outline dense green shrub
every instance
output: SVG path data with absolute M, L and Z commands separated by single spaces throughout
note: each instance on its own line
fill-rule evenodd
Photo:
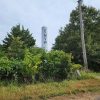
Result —
M 35 79 L 35 76 L 38 74 L 39 74 L 39 67 L 41 65 L 42 62 L 41 57 L 42 57 L 42 54 L 40 54 L 40 52 L 37 53 L 34 49 L 31 49 L 31 52 L 30 51 L 29 49 L 27 49 L 25 50 L 25 56 L 24 56 L 24 59 L 23 62 L 27 66 L 32 70 L 32 74 Z M 32 50 L 34 50 L 33 52 Z M 32 52 L 32 53 L 31 52 Z
M 4 80 L 9 81 L 24 82 L 26 83 L 31 82 L 33 81 L 35 76 L 38 74 L 39 74 L 39 67 L 42 62 L 41 58 L 42 54 L 40 51 L 43 49 L 40 50 L 38 47 L 38 50 L 36 50 L 32 48 L 33 49 L 28 50 L 30 49 L 25 49 L 24 52 L 25 50 L 24 54 L 24 58 L 23 60 L 13 59 L 9 59 L 6 57 L 1 56 L 0 59 L 0 80 L 6 81 Z
M 70 73 L 71 62 L 72 64 L 71 60 L 72 58 L 71 54 L 68 54 L 62 51 L 50 51 L 52 52 L 48 52 L 44 58 L 45 58 L 43 62 L 42 60 L 42 64 L 40 68 L 41 70 L 39 71 L 42 71 L 43 77 L 44 79 L 48 79 L 49 77 L 49 79 L 58 80 L 62 80 L 66 78 L 67 78 L 69 71 Z
M 0 78 L 1 80 L 6 79 L 8 79 L 6 78 L 10 75 L 8 74 L 11 73 L 12 68 L 11 67 L 11 63 L 8 59 L 7 57 L 3 57 L 1 58 L 0 59 Z
M 12 60 L 12 61 L 7 58 L 8 57 L 4 57 L 0 59 L 0 80 L 5 81 L 9 81 L 24 82 L 32 82 L 32 76 L 33 72 L 32 74 L 32 69 L 27 66 L 22 62 L 20 61 Z
M 71 79 L 76 79 L 80 78 L 81 74 L 79 70 L 80 70 L 82 66 L 79 64 L 77 64 L 71 63 L 70 67 L 70 71 L 68 73 L 68 77 L 66 78 Z
M 32 48 L 28 49 L 25 49 L 24 55 L 24 59 L 20 60 L 16 59 L 10 59 L 10 60 L 6 57 L 1 57 L 0 60 L 0 80 L 7 81 L 11 81 L 25 83 L 29 83 L 33 81 L 41 81 L 52 80 L 61 80 L 66 79 L 72 76 L 75 71 L 80 68 L 80 65 L 79 65 L 72 63 L 72 58 L 73 58 L 71 54 L 66 53 L 62 51 L 51 51 L 47 53 L 43 50 L 38 48 Z

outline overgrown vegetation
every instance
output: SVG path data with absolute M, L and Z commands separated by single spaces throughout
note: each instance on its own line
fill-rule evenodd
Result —
M 11 31 L 4 40 L 3 43 L 3 45 L 0 45 L 0 80 L 3 81 L 7 82 L 8 80 L 8 83 L 14 81 L 12 82 L 21 83 L 30 83 L 38 81 L 44 81 L 42 82 L 49 80 L 56 81 L 60 81 L 69 78 L 73 72 L 74 73 L 77 69 L 81 68 L 75 66 L 74 62 L 72 62 L 73 57 L 72 56 L 70 53 L 66 53 L 62 51 L 53 50 L 49 52 L 47 52 L 44 50 L 40 48 L 33 46 L 35 45 L 35 41 L 30 33 L 28 29 L 24 29 L 23 25 L 21 29 L 21 26 L 19 25 L 15 25 L 11 30 Z M 79 66 L 78 64 L 77 66 Z
M 82 8 L 84 24 L 85 28 L 85 36 L 86 46 L 87 54 L 89 69 L 100 72 L 100 22 L 99 24 L 100 20 L 100 10 L 98 10 L 92 7 L 88 7 L 84 6 Z M 68 24 L 63 28 L 61 28 L 59 32 L 59 36 L 56 38 L 55 43 L 53 47 L 54 50 L 64 50 L 62 51 L 69 53 L 67 52 L 72 53 L 72 54 L 74 57 L 74 59 L 73 59 L 75 63 L 78 63 L 83 64 L 82 53 L 81 38 L 80 33 L 80 29 L 79 14 L 79 10 L 77 6 L 76 9 L 72 11 L 72 13 L 70 15 L 70 20 L 69 24 Z
M 72 73 L 76 70 L 79 69 L 77 68 L 75 69 L 74 62 L 73 64 L 71 60 L 72 58 L 71 54 L 68 54 L 62 51 L 53 51 L 46 53 L 46 52 L 35 54 L 28 49 L 25 49 L 24 56 L 25 57 L 21 60 L 12 59 L 12 61 L 10 58 L 10 60 L 5 56 L 6 57 L 1 57 L 0 62 L 0 80 L 5 81 L 3 80 L 10 81 L 14 81 L 24 83 L 22 82 L 27 83 L 28 83 L 36 81 L 44 81 L 52 79 L 53 80 L 60 80 L 67 79 L 69 74 L 70 74 L 71 71 Z M 74 68 L 75 70 L 73 70 Z
M 12 84 L 6 87 L 2 86 L 0 86 L 0 100 L 47 100 L 47 98 L 57 96 L 67 94 L 65 95 L 69 94 L 67 95 L 72 94 L 76 94 L 80 92 L 84 93 L 87 92 L 98 92 L 96 91 L 100 92 L 100 80 L 96 79 L 88 79 L 86 80 L 79 80 L 81 81 L 76 80 L 72 81 L 74 80 L 67 81 L 67 80 L 61 82 L 57 82 L 43 83 L 36 84 L 30 85 L 15 86 L 13 85 Z

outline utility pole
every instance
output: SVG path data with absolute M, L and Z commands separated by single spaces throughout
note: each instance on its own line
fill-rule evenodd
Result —
M 87 58 L 86 49 L 84 35 L 84 25 L 82 15 L 82 4 L 83 0 L 78 0 L 79 7 L 79 11 L 80 21 L 80 26 L 81 36 L 82 48 L 83 56 L 84 66 L 85 70 L 88 70 L 88 65 Z

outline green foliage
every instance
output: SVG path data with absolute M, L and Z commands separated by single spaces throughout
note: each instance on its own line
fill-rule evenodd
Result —
M 24 64 L 22 63 L 24 62 L 15 61 L 17 60 L 11 60 L 13 61 L 10 60 L 6 57 L 2 57 L 0 60 L 0 80 L 5 81 L 3 80 L 7 81 L 11 81 L 22 82 L 32 82 L 32 71 L 29 67 Z
M 68 74 L 68 79 L 76 79 L 80 78 L 81 74 L 80 75 L 80 70 L 82 66 L 80 64 L 76 64 L 72 63 L 70 65 L 70 70 Z M 79 73 L 78 74 L 78 72 L 79 72 Z
M 4 51 L 0 50 L 0 58 L 5 56 L 5 55 Z
M 27 65 L 32 64 L 32 60 L 33 62 L 32 58 L 34 56 L 30 53 L 28 49 L 25 49 L 25 53 L 23 62 Z
M 20 59 L 24 58 L 23 57 L 23 49 L 25 48 L 29 48 L 35 45 L 35 41 L 33 37 L 32 38 L 32 34 L 29 33 L 31 32 L 27 29 L 24 29 L 23 25 L 21 29 L 20 25 L 15 25 L 17 26 L 12 27 L 11 32 L 7 34 L 7 36 L 3 41 L 3 48 L 4 50 L 7 54 L 9 58 Z
M 87 54 L 89 65 L 90 68 L 96 70 L 96 71 L 100 71 L 100 68 L 99 68 L 95 66 L 100 66 L 100 37 L 99 39 L 100 35 L 100 23 L 99 25 L 100 19 L 100 10 L 96 10 L 96 9 L 92 7 L 88 7 L 84 6 L 82 8 L 83 12 L 83 16 L 85 28 L 85 38 L 86 44 Z M 83 63 L 82 56 L 81 38 L 80 36 L 79 15 L 78 6 L 75 10 L 74 9 L 70 15 L 70 23 L 66 25 L 66 26 L 59 31 L 60 35 L 56 38 L 55 43 L 53 49 L 58 50 L 64 50 L 62 51 L 73 53 L 71 54 L 75 57 L 74 58 L 75 63 L 81 63 L 81 64 Z
M 41 55 L 40 54 L 34 55 L 31 53 L 30 53 L 29 49 L 26 49 L 25 52 L 25 56 L 23 62 L 23 63 L 29 67 L 30 68 L 31 68 L 34 74 L 34 75 L 38 72 L 38 68 L 42 61 L 41 60 Z
M 94 74 L 96 73 L 91 72 L 87 72 L 81 71 L 81 77 L 78 79 L 82 79 L 80 80 L 85 79 L 95 79 L 97 75 Z
M 10 73 L 12 68 L 9 66 L 11 66 L 11 62 L 9 61 L 7 57 L 2 57 L 0 60 L 0 79 L 3 79 L 3 77 L 7 77 L 9 73 Z
M 72 72 L 76 72 L 74 71 L 81 69 L 82 66 L 79 64 L 72 64 L 71 68 Z
M 5 56 L 0 58 L 0 80 L 5 81 L 12 81 L 20 83 L 28 83 L 38 81 L 44 81 L 53 80 L 60 81 L 64 79 L 70 79 L 77 78 L 75 72 L 81 68 L 81 65 L 77 64 L 74 64 L 72 61 L 73 58 L 71 54 L 63 52 L 64 51 L 53 51 L 53 50 L 47 53 L 43 52 L 42 52 L 39 48 L 40 52 L 36 53 L 35 48 L 33 50 L 33 48 L 31 49 L 25 49 L 24 54 L 24 59 L 22 60 L 10 59 L 10 60 Z M 87 78 L 89 77 L 83 73 L 81 78 L 80 76 L 78 79 Z
M 9 58 L 22 59 L 23 57 L 24 50 L 23 47 L 23 43 L 20 39 L 20 37 L 13 37 L 12 35 L 12 41 L 9 47 L 8 48 L 8 53 L 7 54 Z
M 42 55 L 46 53 L 44 49 L 37 47 L 31 47 L 33 48 L 29 48 L 30 53 L 34 54 L 32 55 L 42 54 Z
M 41 52 L 38 52 L 42 50 L 38 48 L 38 51 L 36 48 L 36 52 L 34 47 L 34 49 L 32 48 L 29 49 L 25 49 L 24 52 L 23 60 L 15 59 L 9 59 L 5 56 L 1 55 L 3 56 L 0 56 L 0 80 L 5 81 L 11 81 L 20 82 L 24 82 L 26 83 L 34 81 L 35 75 L 39 73 L 39 68 L 42 62 L 41 58 L 42 56 Z
M 48 52 L 43 62 L 42 61 L 42 66 L 40 67 L 43 75 L 46 80 L 46 78 L 49 79 L 47 78 L 51 79 L 50 78 L 54 80 L 62 80 L 66 78 L 67 78 L 68 72 L 70 72 L 70 68 L 72 56 L 70 55 L 72 54 L 68 54 L 62 51 L 50 51 L 52 52 Z

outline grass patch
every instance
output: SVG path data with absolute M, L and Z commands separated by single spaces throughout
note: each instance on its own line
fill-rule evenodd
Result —
M 81 72 L 81 76 L 80 80 L 72 80 L 68 81 L 66 80 L 62 82 L 53 82 L 45 83 L 41 83 L 30 85 L 21 85 L 19 86 L 15 84 L 10 84 L 7 86 L 3 86 L 5 85 L 0 84 L 0 100 L 45 100 L 50 97 L 59 96 L 66 94 L 76 94 L 80 92 L 94 92 L 99 91 L 100 93 L 100 73 L 91 73 Z M 6 97 L 7 95 L 7 99 Z
M 4 86 L 0 86 L 0 100 L 45 100 L 50 97 L 63 95 L 66 94 L 72 94 L 72 93 L 76 94 L 80 92 L 88 92 L 88 91 L 92 92 L 99 91 L 100 89 L 100 80 L 98 79 L 87 79 L 85 80 L 72 80 L 68 81 L 66 80 L 62 82 L 58 82 L 44 83 L 35 84 L 31 85 L 27 85 L 17 86 L 11 85 L 6 87 Z
M 81 72 L 81 77 L 77 78 L 81 80 L 88 79 L 100 79 L 100 73 L 88 72 L 81 71 L 80 74 Z

